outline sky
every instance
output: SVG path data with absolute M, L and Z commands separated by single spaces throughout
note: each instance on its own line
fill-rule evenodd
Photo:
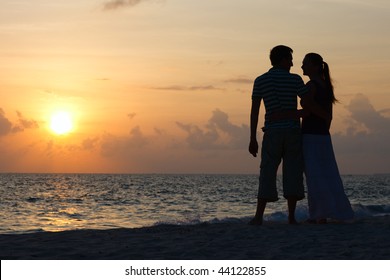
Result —
M 258 173 L 260 159 L 252 157 L 248 152 L 251 93 L 254 79 L 270 69 L 269 50 L 279 44 L 289 45 L 294 51 L 294 65 L 290 71 L 302 75 L 301 62 L 307 52 L 319 52 L 330 67 L 337 99 L 331 131 L 337 161 L 342 174 L 390 173 L 390 51 L 390 2 L 383 0 L 322 0 L 272 0 L 80 0 L 76 1 L 44 0 L 1 0 L 0 16 L 0 172 L 143 173 Z M 71 129 L 68 133 L 58 134 L 51 119 L 60 112 L 67 114 Z M 260 113 L 260 126 L 263 121 L 264 107 Z

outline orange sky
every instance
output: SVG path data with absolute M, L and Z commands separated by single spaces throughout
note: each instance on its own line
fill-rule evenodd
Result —
M 248 154 L 250 96 L 254 78 L 269 69 L 268 51 L 277 44 L 286 44 L 294 49 L 294 65 L 292 72 L 302 74 L 300 67 L 303 56 L 308 52 L 319 52 L 330 66 L 337 97 L 341 102 L 336 105 L 332 133 L 336 155 L 341 173 L 390 173 L 389 129 L 390 103 L 388 74 L 390 70 L 390 30 L 389 25 L 390 3 L 386 1 L 302 1 L 256 1 L 250 0 L 198 1 L 166 0 L 112 1 L 106 0 L 54 1 L 3 0 L 0 12 L 0 156 L 0 172 L 49 172 L 182 173 L 258 173 L 259 161 Z M 59 111 L 67 111 L 72 118 L 73 128 L 69 134 L 57 135 L 50 128 L 51 115 Z

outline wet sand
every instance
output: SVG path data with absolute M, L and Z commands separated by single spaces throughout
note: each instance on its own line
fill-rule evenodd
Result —
M 284 223 L 266 222 L 261 226 L 250 226 L 244 223 L 184 225 L 162 225 L 144 228 L 132 229 L 94 230 L 79 230 L 59 232 L 44 232 L 12 235 L 4 234 L 0 235 L 0 259 L 5 260 L 9 259 L 40 260 L 168 260 L 244 260 L 248 259 L 281 260 L 333 260 L 337 259 L 356 260 L 390 260 L 390 216 L 379 217 L 361 219 L 349 224 L 327 224 L 323 225 L 311 224 L 289 225 Z

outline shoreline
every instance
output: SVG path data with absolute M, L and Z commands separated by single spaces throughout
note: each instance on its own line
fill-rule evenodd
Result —
M 281 260 L 386 260 L 390 259 L 390 216 L 382 216 L 359 219 L 352 223 L 339 224 L 331 223 L 323 225 L 309 224 L 290 225 L 280 222 L 266 222 L 261 226 L 250 226 L 244 223 L 204 223 L 196 225 L 159 225 L 150 227 L 129 229 L 125 228 L 105 230 L 77 230 L 58 232 L 43 232 L 23 234 L 0 234 L 0 259 L 5 260 L 229 260 L 246 260 L 250 259 Z

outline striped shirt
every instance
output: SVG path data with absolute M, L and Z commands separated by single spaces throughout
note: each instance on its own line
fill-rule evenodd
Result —
M 291 120 L 269 121 L 267 116 L 275 112 L 285 110 L 297 110 L 297 96 L 301 97 L 307 93 L 307 89 L 302 79 L 299 75 L 290 73 L 290 72 L 284 69 L 276 68 L 272 68 L 268 71 L 255 79 L 252 95 L 252 100 L 263 100 L 266 112 L 265 117 L 265 121 L 264 128 L 299 128 L 300 124 L 299 120 Z

